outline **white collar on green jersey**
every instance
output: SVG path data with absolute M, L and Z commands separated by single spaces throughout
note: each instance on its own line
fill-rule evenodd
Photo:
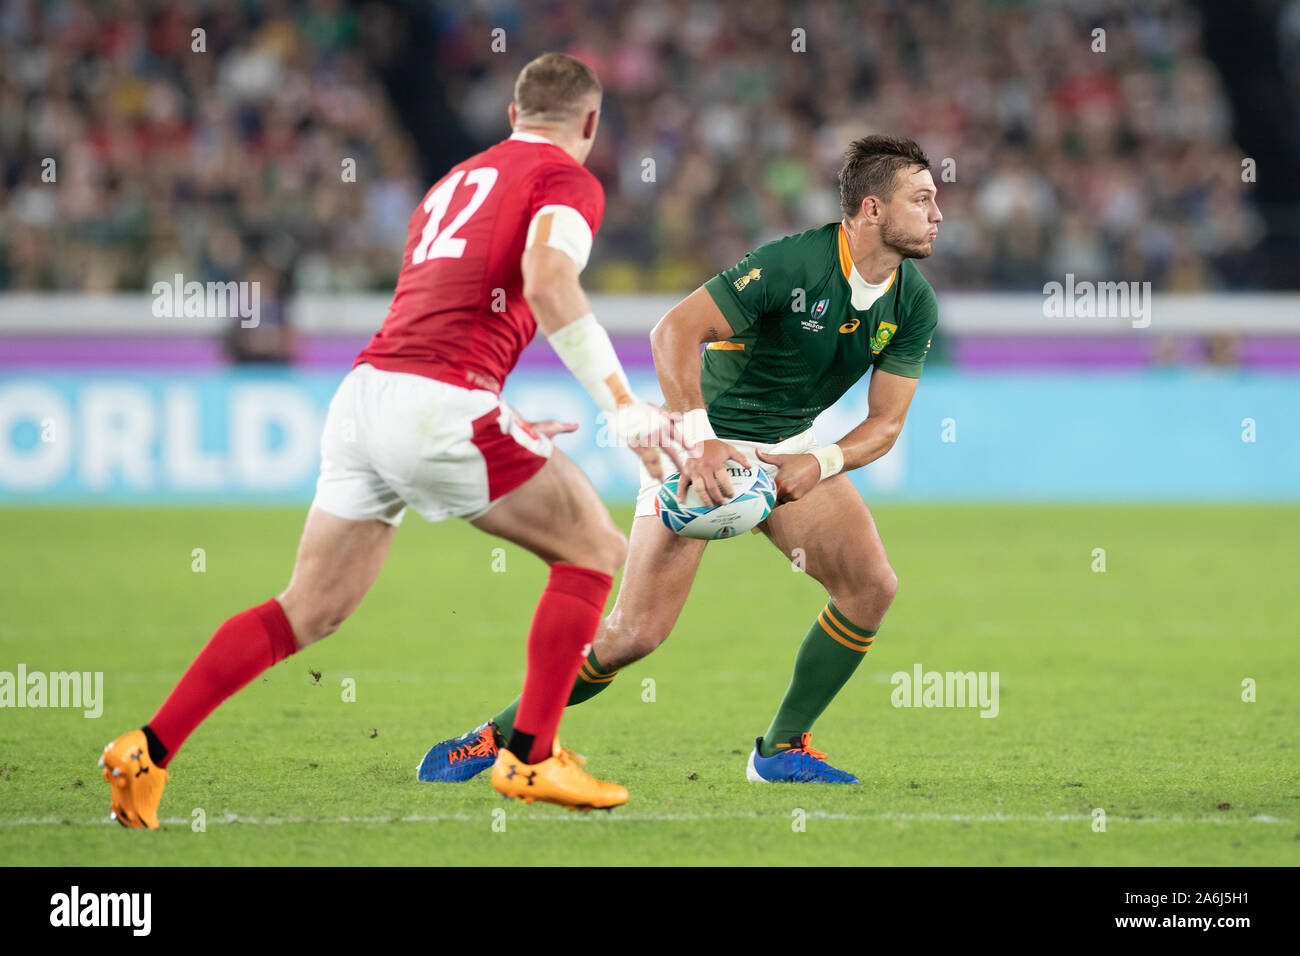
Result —
M 864 311 L 868 309 L 888 291 L 897 276 L 897 268 L 893 271 L 887 279 L 877 284 L 872 284 L 866 281 L 858 272 L 849 258 L 849 273 L 847 278 L 851 291 L 851 307 L 858 311 Z M 840 236 L 846 236 L 845 227 L 842 220 Z

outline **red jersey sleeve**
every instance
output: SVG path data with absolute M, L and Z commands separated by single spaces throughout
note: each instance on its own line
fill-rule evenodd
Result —
M 574 163 L 563 164 L 555 163 L 542 166 L 538 171 L 534 184 L 529 219 L 545 206 L 552 205 L 568 206 L 578 211 L 586 221 L 594 237 L 602 223 L 605 201 L 603 188 L 594 175 L 584 167 Z

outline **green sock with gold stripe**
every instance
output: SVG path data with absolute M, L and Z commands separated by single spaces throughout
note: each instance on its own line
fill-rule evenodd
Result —
M 618 670 L 606 671 L 601 668 L 592 649 L 588 654 L 582 665 L 566 706 L 570 706 L 587 701 L 610 685 L 617 675 Z M 492 719 L 498 730 L 507 740 L 510 738 L 520 699 L 516 698 L 510 705 Z
M 803 641 L 797 653 L 794 674 L 777 713 L 763 738 L 760 755 L 766 757 L 790 746 L 791 740 L 812 729 L 813 725 L 860 664 L 876 633 L 853 625 L 832 603 L 828 603 Z

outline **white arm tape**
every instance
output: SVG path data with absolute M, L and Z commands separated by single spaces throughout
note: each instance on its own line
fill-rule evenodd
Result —
M 821 480 L 839 473 L 843 470 L 844 462 L 843 452 L 837 444 L 817 448 L 812 453 L 818 460 L 821 470 Z
M 703 441 L 716 439 L 716 435 L 711 426 L 706 408 L 696 408 L 686 412 L 683 417 L 682 428 L 683 435 L 689 445 L 696 446 Z
M 548 336 L 548 340 L 559 357 L 588 392 L 603 411 L 612 413 L 621 405 L 631 404 L 634 400 L 625 374 L 606 331 L 597 321 L 593 313 L 589 313 Z
M 592 247 L 593 239 L 591 228 L 580 212 L 569 206 L 557 204 L 541 206 L 530 222 L 526 238 L 525 249 L 534 245 L 545 245 L 565 253 L 576 263 L 580 272 L 586 267 Z

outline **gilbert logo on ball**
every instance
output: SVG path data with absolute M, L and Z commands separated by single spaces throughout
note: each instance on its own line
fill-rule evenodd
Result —
M 706 505 L 693 485 L 688 489 L 683 502 L 677 502 L 679 474 L 672 474 L 659 489 L 656 500 L 656 511 L 664 525 L 677 534 L 696 539 L 710 540 L 732 537 L 750 530 L 767 517 L 776 503 L 776 490 L 771 475 L 761 467 L 743 468 L 732 460 L 725 464 L 735 493 L 728 501 L 716 506 Z

